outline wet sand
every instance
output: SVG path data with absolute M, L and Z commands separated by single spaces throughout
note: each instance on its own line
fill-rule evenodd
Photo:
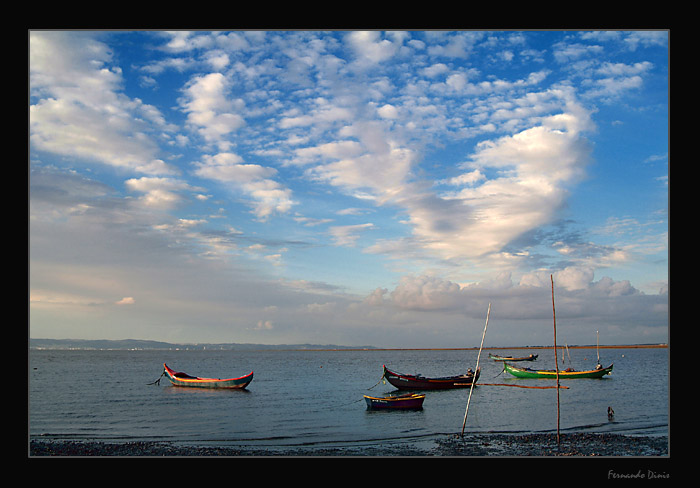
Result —
M 502 434 L 446 436 L 435 441 L 433 447 L 418 447 L 409 443 L 392 443 L 368 446 L 336 447 L 290 448 L 204 447 L 179 445 L 166 442 L 135 442 L 117 443 L 72 441 L 32 440 L 29 446 L 30 457 L 179 457 L 387 457 L 525 457 L 529 456 L 536 457 L 669 457 L 670 449 L 667 437 L 630 436 L 611 434 L 561 434 L 559 444 L 555 434 L 506 435 Z

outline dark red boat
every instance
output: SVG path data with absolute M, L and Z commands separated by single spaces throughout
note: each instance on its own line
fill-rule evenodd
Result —
M 384 376 L 390 384 L 399 389 L 406 390 L 433 390 L 463 388 L 468 388 L 472 386 L 472 381 L 476 386 L 480 373 L 480 368 L 474 373 L 470 369 L 466 374 L 454 376 L 430 378 L 419 375 L 409 375 L 396 373 L 389 370 L 384 365 Z

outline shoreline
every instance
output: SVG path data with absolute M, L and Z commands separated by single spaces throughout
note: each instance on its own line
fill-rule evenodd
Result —
M 557 345 L 557 349 L 562 349 L 568 347 L 568 349 L 640 349 L 661 348 L 666 349 L 670 346 L 666 344 L 639 344 L 636 345 Z M 309 351 L 329 350 L 336 351 L 415 351 L 443 351 L 479 350 L 479 347 L 456 347 L 454 348 L 380 348 L 364 349 L 360 348 L 356 349 L 305 349 Z M 519 346 L 509 347 L 497 346 L 483 347 L 482 351 L 495 350 L 526 350 L 528 349 L 547 350 L 551 349 L 555 346 L 549 345 L 539 345 L 537 346 Z
M 599 434 L 569 433 L 561 435 L 558 444 L 556 434 L 502 434 L 446 435 L 435 440 L 433 447 L 418 447 L 411 443 L 392 443 L 339 447 L 243 447 L 186 445 L 165 441 L 152 441 L 110 442 L 94 441 L 31 439 L 28 445 L 30 458 L 58 457 L 288 457 L 364 457 L 493 457 L 497 458 L 528 457 L 596 457 L 619 458 L 642 457 L 650 459 L 669 458 L 670 444 L 667 436 L 634 436 L 618 434 Z
M 478 351 L 480 347 L 456 347 L 448 348 L 444 347 L 428 348 L 371 347 L 331 347 L 301 348 L 274 346 L 264 347 L 257 349 L 253 348 L 237 349 L 211 349 L 218 351 L 223 350 L 252 352 L 267 351 L 278 351 L 283 352 L 287 351 L 310 352 L 328 351 L 339 352 L 349 352 L 366 351 L 370 352 L 397 351 Z M 99 348 L 85 347 L 31 346 L 28 350 L 45 351 L 111 350 L 148 351 L 197 350 L 206 350 L 206 348 L 199 349 L 200 345 L 177 345 L 173 344 L 174 348 Z M 669 349 L 669 344 L 660 344 L 605 345 L 557 345 L 557 349 L 596 349 Z M 534 346 L 493 346 L 483 347 L 482 350 L 548 350 L 553 349 L 554 345 L 536 345 Z M 179 346 L 184 346 L 181 350 Z

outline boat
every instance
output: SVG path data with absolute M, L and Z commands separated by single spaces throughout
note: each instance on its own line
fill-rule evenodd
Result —
M 554 379 L 558 376 L 556 370 L 536 370 L 528 368 L 519 368 L 504 362 L 504 370 L 516 377 L 521 378 L 545 378 Z M 601 366 L 593 370 L 581 371 L 575 371 L 570 368 L 559 371 L 559 379 L 597 378 L 601 378 L 606 375 L 611 374 L 613 367 L 613 363 L 609 367 L 605 368 Z
M 376 397 L 365 395 L 364 396 L 368 409 L 422 409 L 423 402 L 425 398 L 425 394 L 420 395 L 412 393 L 398 396 Z
M 253 372 L 241 377 L 224 379 L 212 378 L 205 378 L 193 376 L 186 373 L 174 371 L 164 363 L 164 374 L 174 386 L 204 388 L 233 389 L 245 389 L 253 378 Z
M 533 361 L 537 359 L 538 355 L 531 354 L 528 356 L 522 357 L 502 356 L 494 355 L 489 352 L 489 358 L 498 361 L 512 361 L 510 362 L 519 361 Z
M 475 375 L 470 369 L 466 374 L 454 376 L 444 377 L 430 378 L 419 375 L 408 375 L 396 373 L 388 370 L 384 364 L 384 373 L 383 377 L 387 379 L 391 385 L 399 389 L 406 390 L 435 390 L 461 388 L 467 388 L 472 386 L 472 379 L 476 385 L 480 374 L 480 368 L 478 368 Z

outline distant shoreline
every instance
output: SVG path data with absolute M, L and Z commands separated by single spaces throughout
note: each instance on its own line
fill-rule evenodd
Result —
M 668 348 L 668 344 L 639 344 L 635 345 L 572 345 L 557 345 L 558 349 L 567 347 L 569 349 L 590 349 L 594 348 L 607 349 L 638 348 Z M 417 351 L 424 350 L 479 350 L 479 347 L 466 347 L 464 348 L 375 348 L 371 350 L 382 350 L 386 351 L 399 350 L 413 350 Z M 483 350 L 501 350 L 546 349 L 553 349 L 552 345 L 547 346 L 511 346 L 513 347 L 498 346 L 484 347 Z M 357 351 L 362 349 L 353 349 Z
M 182 344 L 143 340 L 120 340 L 30 339 L 28 348 L 36 350 L 216 350 L 249 351 L 269 350 L 284 351 L 425 351 L 466 351 L 479 350 L 479 347 L 411 348 L 394 347 L 350 346 L 307 344 L 272 345 L 258 344 L 218 343 Z M 603 349 L 638 348 L 668 348 L 668 344 L 656 344 L 600 345 L 558 345 L 557 348 L 584 349 L 598 348 Z M 482 350 L 526 350 L 531 349 L 541 350 L 552 349 L 553 345 L 538 345 L 534 346 L 486 346 Z

